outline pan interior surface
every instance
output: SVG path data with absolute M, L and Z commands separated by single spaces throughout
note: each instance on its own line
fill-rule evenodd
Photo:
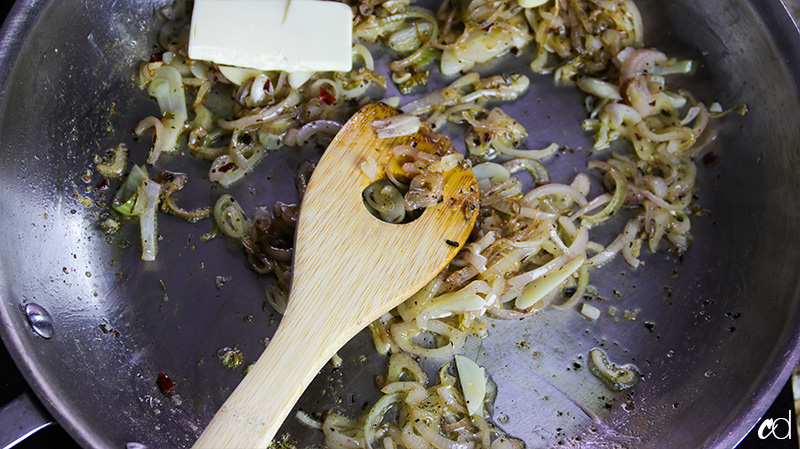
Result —
M 92 171 L 94 155 L 125 141 L 136 160 L 144 161 L 147 149 L 130 131 L 142 117 L 159 113 L 156 103 L 134 84 L 138 63 L 156 50 L 162 3 L 64 0 L 56 2 L 19 1 L 6 24 L 0 49 L 0 211 L 0 228 L 4 229 L 0 255 L 2 337 L 30 384 L 61 424 L 85 447 L 119 447 L 134 441 L 153 447 L 189 447 L 244 374 L 245 365 L 256 360 L 281 318 L 266 305 L 263 291 L 270 280 L 251 273 L 240 249 L 224 239 L 202 240 L 212 227 L 206 222 L 190 224 L 169 215 L 159 220 L 160 252 L 157 262 L 141 262 L 136 225 L 109 237 L 99 225 L 107 211 L 107 196 L 95 188 L 101 179 Z M 731 115 L 715 123 L 720 135 L 710 148 L 719 156 L 716 165 L 700 166 L 699 211 L 693 219 L 694 238 L 688 252 L 680 258 L 666 253 L 646 254 L 644 267 L 634 271 L 618 260 L 593 277 L 601 311 L 613 305 L 620 313 L 590 322 L 574 310 L 550 310 L 524 321 L 490 320 L 488 338 L 470 342 L 464 352 L 487 368 L 498 388 L 493 421 L 531 447 L 732 447 L 754 425 L 788 377 L 798 358 L 798 250 L 800 189 L 800 106 L 797 89 L 800 73 L 797 31 L 779 1 L 637 1 L 646 22 L 645 44 L 699 62 L 696 75 L 681 80 L 706 102 L 748 106 L 746 116 Z M 545 77 L 531 74 L 523 57 L 499 62 L 504 67 L 517 67 L 533 81 L 525 97 L 503 107 L 529 129 L 531 149 L 554 141 L 578 150 L 548 163 L 554 181 L 567 183 L 589 158 L 609 156 L 590 153 L 591 139 L 579 129 L 585 114 L 580 94 Z M 358 416 L 364 404 L 379 398 L 373 377 L 385 371 L 386 357 L 376 355 L 368 334 L 362 332 L 340 352 L 341 368 L 324 367 L 297 406 L 308 413 L 336 409 Z M 297 150 L 271 152 L 245 183 L 224 191 L 205 182 L 208 170 L 188 157 L 168 161 L 197 181 L 181 200 L 194 206 L 212 204 L 221 193 L 231 192 L 247 210 L 279 201 L 297 202 L 292 175 L 303 160 L 319 158 L 322 150 L 310 145 Z M 587 353 L 598 346 L 613 360 L 638 366 L 643 380 L 630 392 L 614 393 L 588 371 Z M 23 310 L 32 303 L 47 309 L 54 323 L 54 337 L 45 340 L 31 330 Z M 289 419 L 282 429 L 304 447 L 321 442 L 321 434 Z M 224 348 L 239 348 L 246 362 L 233 371 L 220 366 L 217 353 Z M 175 382 L 177 395 L 163 397 L 155 381 L 162 372 Z M 442 361 L 424 361 L 425 367 L 434 371 Z M 375 61 L 387 65 L 388 54 Z

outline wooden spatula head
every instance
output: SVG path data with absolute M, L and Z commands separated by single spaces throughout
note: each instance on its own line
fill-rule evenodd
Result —
M 304 197 L 297 229 L 292 290 L 292 299 L 308 296 L 306 292 L 324 293 L 327 298 L 315 300 L 316 304 L 289 300 L 287 315 L 326 308 L 332 313 L 342 315 L 342 323 L 348 316 L 354 329 L 339 329 L 344 342 L 369 323 L 390 310 L 424 286 L 453 259 L 471 232 L 477 215 L 478 195 L 474 175 L 466 163 L 444 173 L 444 190 L 442 199 L 437 205 L 426 208 L 420 217 L 410 223 L 391 224 L 374 217 L 363 204 L 362 192 L 373 181 L 359 167 L 369 158 L 375 159 L 378 169 L 377 179 L 386 177 L 385 170 L 393 159 L 392 149 L 399 145 L 410 145 L 419 151 L 446 154 L 454 151 L 449 139 L 424 127 L 412 135 L 380 139 L 370 125 L 373 121 L 397 114 L 396 109 L 380 104 L 373 104 L 364 108 L 343 127 L 326 151 L 313 174 Z M 329 284 L 321 289 L 319 283 Z

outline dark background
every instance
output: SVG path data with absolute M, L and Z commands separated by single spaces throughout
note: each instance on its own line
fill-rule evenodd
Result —
M 27 385 L 11 359 L 4 345 L 0 349 L 0 396 L 0 405 L 8 403 L 27 389 Z M 63 449 L 79 449 L 78 445 L 58 426 L 48 426 L 21 443 L 15 448 L 28 449 L 56 448 Z M 765 440 L 760 440 L 757 436 L 757 427 L 748 435 L 736 449 L 799 449 L 796 427 L 792 429 L 792 438 L 783 440 L 772 438 Z M 765 418 L 784 418 L 788 416 L 788 411 L 792 409 L 792 416 L 795 417 L 793 396 L 790 381 L 785 386 L 773 405 L 765 414 Z M 0 11 L 0 18 L 4 18 L 13 4 L 12 0 L 0 0 L 2 7 Z M 784 431 L 780 430 L 781 437 Z

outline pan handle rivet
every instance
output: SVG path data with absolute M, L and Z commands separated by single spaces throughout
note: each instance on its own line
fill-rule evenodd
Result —
M 48 339 L 52 338 L 54 335 L 54 329 L 53 320 L 48 311 L 38 304 L 32 303 L 26 304 L 24 310 L 28 321 L 34 332 L 43 338 Z

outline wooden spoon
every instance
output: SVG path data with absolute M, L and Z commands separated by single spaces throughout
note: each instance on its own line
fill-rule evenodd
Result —
M 444 198 L 439 204 L 429 207 L 413 222 L 398 225 L 386 223 L 372 216 L 362 201 L 362 192 L 372 181 L 359 166 L 371 156 L 378 164 L 378 178 L 386 178 L 386 166 L 394 167 L 392 148 L 402 143 L 430 153 L 446 154 L 453 151 L 450 140 L 422 126 L 416 134 L 381 139 L 370 125 L 376 120 L 396 115 L 398 110 L 382 104 L 372 104 L 363 108 L 345 124 L 328 147 L 312 175 L 303 199 L 296 233 L 292 284 L 288 305 L 277 332 L 260 358 L 213 418 L 194 446 L 198 448 L 266 448 L 305 389 L 318 372 L 344 344 L 367 325 L 405 300 L 436 276 L 458 253 L 472 230 L 477 214 L 478 197 L 476 179 L 466 162 L 444 174 Z

